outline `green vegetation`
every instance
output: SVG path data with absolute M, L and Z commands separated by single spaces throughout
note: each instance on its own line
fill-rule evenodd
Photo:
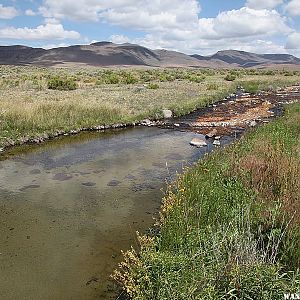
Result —
M 284 299 L 284 293 L 296 293 L 300 291 L 300 152 L 300 103 L 287 107 L 286 116 L 247 134 L 244 138 L 223 150 L 219 150 L 185 171 L 167 191 L 161 210 L 161 216 L 153 235 L 139 237 L 141 248 L 139 254 L 132 250 L 126 253 L 121 268 L 114 276 L 133 299 L 153 300 L 160 299 Z
M 223 78 L 228 81 L 234 81 L 236 78 L 237 77 L 233 74 L 229 74 L 225 76 L 227 77 Z
M 146 87 L 149 89 L 158 89 L 159 87 L 160 86 L 156 83 L 151 83 Z
M 48 89 L 59 90 L 64 90 L 66 91 L 71 90 L 75 90 L 77 87 L 76 82 L 73 80 L 75 79 L 67 78 L 54 77 L 48 80 Z
M 14 141 L 18 143 L 24 139 L 52 134 L 58 131 L 68 131 L 102 125 L 110 125 L 116 123 L 130 123 L 139 121 L 145 118 L 162 118 L 162 109 L 170 109 L 178 116 L 188 113 L 222 98 L 233 92 L 237 86 L 242 86 L 251 91 L 267 88 L 275 89 L 299 82 L 300 72 L 245 70 L 174 69 L 100 69 L 94 68 L 70 69 L 0 66 L 0 148 Z M 223 80 L 227 74 L 233 74 L 237 78 L 234 82 Z M 138 89 L 142 85 L 147 85 L 148 88 Z

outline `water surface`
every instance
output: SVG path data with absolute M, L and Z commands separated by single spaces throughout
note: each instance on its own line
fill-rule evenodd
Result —
M 161 204 L 162 190 L 165 186 L 165 179 L 169 180 L 185 166 L 197 160 L 213 147 L 198 149 L 190 146 L 189 141 L 197 135 L 192 133 L 153 128 L 135 128 L 107 133 L 86 133 L 49 142 L 41 146 L 25 146 L 15 150 L 7 159 L 0 161 L 0 298 L 8 300 L 19 299 L 52 299 L 113 299 L 115 295 L 108 278 L 111 273 L 121 259 L 120 250 L 125 250 L 136 243 L 135 230 L 143 232 L 152 224 Z

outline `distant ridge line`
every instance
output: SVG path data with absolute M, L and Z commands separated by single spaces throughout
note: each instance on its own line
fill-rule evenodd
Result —
M 0 64 L 5 65 L 25 65 L 48 66 L 89 66 L 102 67 L 125 66 L 164 67 L 188 67 L 211 68 L 291 68 L 300 69 L 300 59 L 292 55 L 286 54 L 259 54 L 235 50 L 223 50 L 209 56 L 204 56 L 197 54 L 189 55 L 179 52 L 167 50 L 153 50 L 139 45 L 127 43 L 121 44 L 116 44 L 106 41 L 92 43 L 88 45 L 75 45 L 50 49 L 36 48 L 21 45 L 5 46 L 0 46 Z

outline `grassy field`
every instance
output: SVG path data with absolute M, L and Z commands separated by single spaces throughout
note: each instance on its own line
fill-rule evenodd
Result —
M 147 118 L 162 118 L 162 109 L 170 109 L 177 115 L 183 115 L 197 108 L 202 107 L 229 94 L 235 90 L 237 85 L 243 84 L 249 91 L 256 91 L 262 88 L 266 89 L 289 85 L 300 81 L 300 72 L 276 71 L 238 70 L 229 71 L 223 70 L 216 71 L 212 70 L 174 69 L 142 69 L 138 70 L 118 69 L 64 69 L 24 67 L 0 66 L 0 147 L 30 138 L 51 135 L 58 131 L 68 131 L 102 125 L 109 125 L 117 123 L 132 123 Z
M 126 253 L 121 268 L 114 276 L 133 299 L 212 299 L 285 299 L 284 294 L 300 292 L 300 138 L 300 103 L 287 106 L 285 116 L 274 121 L 249 133 L 239 141 L 206 157 L 194 166 L 186 170 L 168 190 L 164 199 L 158 224 L 153 230 L 156 234 L 139 237 L 141 248 L 139 255 L 133 250 Z

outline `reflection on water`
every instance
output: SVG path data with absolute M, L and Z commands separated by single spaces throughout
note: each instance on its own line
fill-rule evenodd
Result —
M 135 244 L 135 230 L 144 231 L 153 223 L 153 219 L 159 208 L 165 181 L 182 170 L 183 166 L 195 161 L 209 149 L 199 149 L 189 146 L 189 142 L 196 134 L 152 128 L 137 128 L 107 133 L 87 133 L 50 142 L 42 146 L 26 146 L 14 151 L 14 155 L 0 162 L 0 199 L 1 203 L 0 218 L 0 283 L 1 299 L 108 299 L 113 298 L 114 293 L 110 291 L 109 275 L 120 260 L 120 249 L 126 249 Z

